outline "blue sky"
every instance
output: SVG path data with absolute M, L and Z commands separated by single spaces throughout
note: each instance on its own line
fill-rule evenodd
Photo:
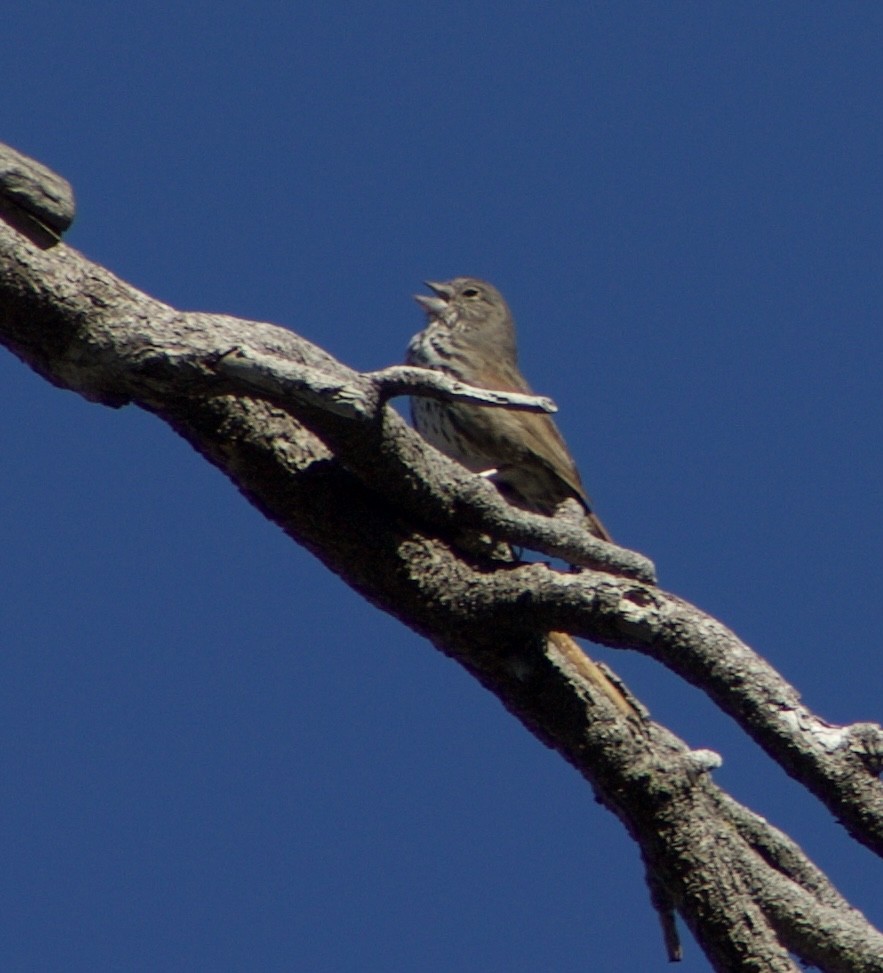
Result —
M 771 660 L 825 718 L 881 721 L 881 294 L 882 7 L 871 3 L 333 3 L 52 4 L 33 0 L 5 9 L 0 51 L 0 137 L 71 179 L 80 209 L 68 242 L 146 291 L 181 308 L 221 311 L 291 327 L 359 369 L 397 362 L 422 316 L 410 297 L 424 279 L 475 273 L 499 285 L 516 313 L 524 372 L 560 405 L 559 420 L 601 516 L 617 539 L 652 556 L 665 586 L 719 616 Z M 665 962 L 635 849 L 574 773 L 453 663 L 361 600 L 248 506 L 228 482 L 150 415 L 100 408 L 50 386 L 4 351 L 0 355 L 0 636 L 2 747 L 0 965 L 7 970 L 529 971 L 662 970 Z M 690 743 L 723 754 L 719 783 L 794 836 L 855 904 L 881 924 L 880 866 L 703 697 L 642 656 L 602 651 L 654 713 Z M 685 973 L 709 968 L 685 931 Z

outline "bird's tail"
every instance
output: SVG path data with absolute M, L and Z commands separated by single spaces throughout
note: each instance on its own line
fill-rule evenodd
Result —
M 560 632 L 549 632 L 549 640 L 575 670 L 609 698 L 619 711 L 626 717 L 642 719 L 641 714 L 606 674 L 601 667 L 590 659 L 570 635 Z
M 586 513 L 586 520 L 589 531 L 594 535 L 607 542 L 614 543 L 612 537 L 606 528 L 597 516 L 589 509 Z

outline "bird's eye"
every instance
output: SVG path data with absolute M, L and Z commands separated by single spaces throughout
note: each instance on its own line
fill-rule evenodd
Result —
M 464 297 L 474 297 L 478 296 L 479 292 L 477 288 L 471 287 L 466 289 L 462 292 Z

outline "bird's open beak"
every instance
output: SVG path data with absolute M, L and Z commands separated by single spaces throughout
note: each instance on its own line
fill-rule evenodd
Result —
M 453 297 L 454 289 L 448 284 L 429 281 L 424 281 L 425 285 L 433 292 L 435 296 L 421 295 L 414 295 L 414 300 L 430 314 L 441 315 L 446 309 L 451 298 Z
M 447 283 L 440 283 L 427 280 L 423 283 L 428 287 L 438 296 L 446 300 L 450 300 L 454 294 L 454 287 Z

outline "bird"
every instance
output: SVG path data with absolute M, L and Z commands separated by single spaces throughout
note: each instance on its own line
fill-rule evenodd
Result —
M 487 476 L 511 504 L 532 512 L 554 515 L 566 499 L 576 500 L 584 511 L 587 530 L 607 542 L 613 539 L 593 510 L 574 460 L 550 415 L 415 396 L 411 400 L 412 423 L 426 441 L 468 469 Z M 427 326 L 410 340 L 406 363 L 441 371 L 467 384 L 481 388 L 532 394 L 531 388 L 519 369 L 514 318 L 502 294 L 492 284 L 474 277 L 458 277 L 446 282 L 425 281 L 432 294 L 414 296 L 427 315 Z
M 508 502 L 525 510 L 553 517 L 566 500 L 575 500 L 583 508 L 585 529 L 602 540 L 612 542 L 611 536 L 594 512 L 574 461 L 556 425 L 548 414 L 474 405 L 424 396 L 411 396 L 411 413 L 415 429 L 433 446 L 468 469 L 489 478 Z M 519 368 L 513 315 L 501 293 L 491 284 L 478 278 L 465 276 L 444 282 L 424 281 L 432 294 L 414 296 L 427 315 L 426 327 L 411 338 L 406 355 L 406 363 L 443 372 L 464 383 L 481 388 L 531 394 L 531 389 Z M 599 665 L 585 655 L 572 637 L 565 632 L 548 632 L 548 640 L 553 649 L 606 696 L 625 717 L 641 719 L 639 711 Z

